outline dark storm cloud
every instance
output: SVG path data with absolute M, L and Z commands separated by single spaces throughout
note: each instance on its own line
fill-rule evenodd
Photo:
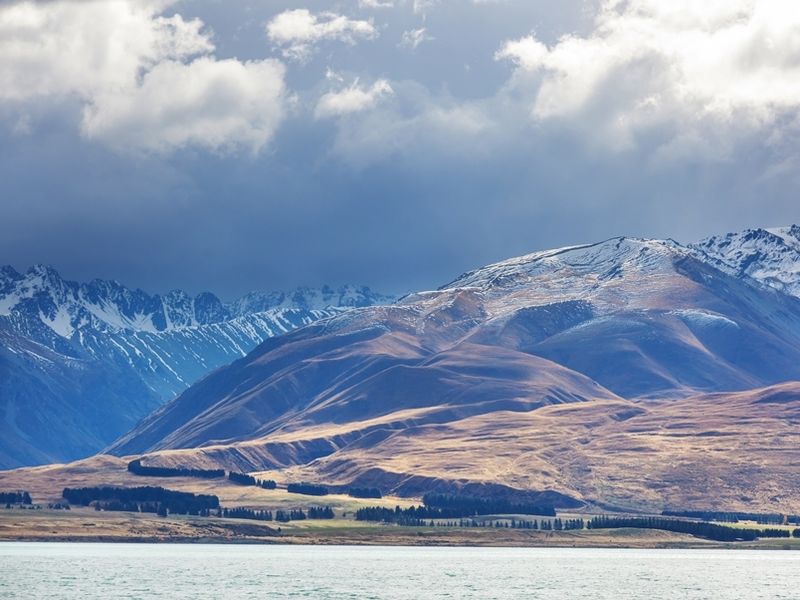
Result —
M 678 155 L 660 159 L 665 147 L 675 149 L 675 120 L 666 119 L 636 130 L 634 143 L 624 148 L 591 135 L 607 136 L 608 106 L 624 106 L 630 99 L 618 85 L 614 94 L 595 94 L 585 109 L 554 118 L 532 119 L 534 100 L 544 75 L 524 70 L 494 56 L 504 43 L 535 33 L 551 49 L 565 33 L 590 36 L 592 23 L 583 3 L 492 2 L 444 1 L 421 14 L 407 1 L 392 8 L 368 10 L 353 2 L 311 2 L 303 6 L 316 14 L 326 9 L 356 20 L 371 19 L 379 33 L 378 39 L 353 43 L 321 43 L 303 64 L 287 62 L 266 38 L 263 26 L 281 10 L 298 7 L 293 3 L 206 2 L 181 2 L 168 11 L 202 19 L 214 44 L 214 61 L 280 59 L 287 63 L 285 113 L 260 152 L 183 143 L 167 152 L 131 151 L 87 135 L 80 125 L 85 101 L 74 97 L 0 107 L 3 143 L 0 149 L 0 262 L 23 268 L 35 262 L 51 263 L 72 278 L 110 277 L 157 292 L 180 286 L 196 292 L 208 288 L 229 297 L 251 289 L 354 282 L 397 293 L 441 285 L 465 269 L 538 249 L 597 240 L 616 235 L 672 237 L 687 241 L 714 232 L 750 226 L 782 224 L 796 219 L 794 138 L 766 141 L 759 126 L 718 142 L 725 156 Z M 393 90 L 365 109 L 327 120 L 313 117 L 321 94 L 365 89 L 383 79 Z M 424 27 L 429 38 L 414 49 L 401 46 L 402 33 Z M 702 136 L 704 129 L 679 115 L 676 122 Z

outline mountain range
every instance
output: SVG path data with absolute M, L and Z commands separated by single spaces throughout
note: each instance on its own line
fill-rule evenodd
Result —
M 411 497 L 433 490 L 544 496 L 560 506 L 590 505 L 641 510 L 725 508 L 800 512 L 800 427 L 800 227 L 734 232 L 685 245 L 672 240 L 621 238 L 533 253 L 475 269 L 436 289 L 414 293 L 392 302 L 378 298 L 327 312 L 318 319 L 262 341 L 250 351 L 206 375 L 157 408 L 104 450 L 124 460 L 102 457 L 47 473 L 49 478 L 94 472 L 98 478 L 123 477 L 125 461 L 137 456 L 146 465 L 232 469 L 282 481 L 310 481 L 332 486 L 379 487 L 382 491 Z M 182 328 L 147 335 L 178 335 Z M 237 315 L 234 302 L 222 308 Z M 200 329 L 221 323 L 189 326 Z
M 216 466 L 336 485 L 375 486 L 401 494 L 466 486 L 556 493 L 564 502 L 645 507 L 683 506 L 701 498 L 730 506 L 783 503 L 800 508 L 800 485 L 790 470 L 800 463 L 794 430 L 800 419 L 800 227 L 749 230 L 683 245 L 674 241 L 625 238 L 534 253 L 470 271 L 434 291 L 411 294 L 393 304 L 359 308 L 267 340 L 245 357 L 211 374 L 150 415 L 108 449 L 117 455 L 143 455 L 150 464 Z
M 8 266 L 0 268 L 0 411 L 0 467 L 67 461 L 93 454 L 133 427 L 140 419 L 209 372 L 246 354 L 264 340 L 345 310 L 391 300 L 364 287 L 300 288 L 292 292 L 254 292 L 227 304 L 208 291 L 193 297 L 180 290 L 157 296 L 130 289 L 115 281 L 95 280 L 84 284 L 65 280 L 51 267 L 36 265 L 23 274 Z

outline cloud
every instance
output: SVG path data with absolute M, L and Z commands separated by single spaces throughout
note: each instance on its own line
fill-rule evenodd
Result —
M 513 85 L 532 89 L 531 113 L 536 121 L 560 120 L 586 132 L 601 131 L 604 142 L 622 150 L 634 147 L 641 136 L 655 133 L 662 138 L 662 150 L 669 155 L 700 154 L 719 157 L 736 138 L 756 130 L 779 126 L 788 113 L 794 115 L 800 107 L 800 14 L 792 1 L 712 0 L 700 3 L 689 0 L 675 0 L 667 3 L 656 0 L 607 0 L 601 9 L 589 36 L 565 35 L 549 48 L 533 35 L 504 43 L 495 57 L 510 60 L 519 68 Z
M 507 41 L 499 51 L 495 55 L 498 60 L 507 59 L 512 61 L 521 68 L 532 71 L 543 67 L 545 60 L 549 53 L 548 48 L 541 42 L 531 35 L 517 40 Z
M 293 60 L 305 60 L 311 55 L 318 44 L 323 41 L 336 41 L 353 44 L 360 40 L 371 40 L 378 37 L 378 32 L 371 21 L 352 19 L 332 12 L 312 13 L 306 9 L 296 9 L 282 12 L 269 21 L 266 26 L 266 32 L 269 39 L 282 50 L 284 56 Z
M 320 118 L 328 118 L 341 116 L 363 111 L 374 107 L 381 99 L 394 93 L 393 89 L 387 80 L 379 79 L 370 86 L 362 87 L 357 80 L 351 85 L 339 91 L 329 92 L 323 95 L 318 102 L 315 111 L 315 117 Z
M 45 3 L 25 2 L 13 3 L 0 7 L 0 52 L 4 58 L 0 65 L 0 99 L 24 101 L 39 96 L 77 95 L 86 99 L 99 90 L 134 86 L 140 70 L 148 68 L 162 60 L 179 60 L 214 49 L 199 20 L 185 21 L 179 14 L 168 18 L 158 15 L 162 2 L 109 2 L 93 1 L 75 2 L 58 1 Z
M 731 2 L 707 7 L 705 2 L 659 3 L 566 0 L 559 2 L 449 0 L 415 16 L 413 0 L 394 0 L 392 8 L 359 6 L 358 0 L 331 2 L 198 0 L 173 4 L 140 0 L 47 0 L 27 2 L 0 2 L 0 252 L 20 268 L 34 262 L 55 262 L 76 277 L 116 277 L 157 291 L 185 285 L 234 295 L 251 288 L 362 281 L 397 292 L 437 285 L 467 268 L 538 249 L 624 234 L 692 239 L 733 228 L 788 222 L 796 218 L 800 160 L 797 113 L 791 95 L 773 91 L 796 83 L 791 37 L 779 34 L 797 20 L 795 4 Z M 374 41 L 352 32 L 352 47 L 332 34 L 311 36 L 307 65 L 283 71 L 281 51 L 293 45 L 270 42 L 264 28 L 277 14 L 308 7 L 314 24 L 326 23 L 325 9 L 370 24 L 377 32 Z M 690 70 L 731 60 L 742 85 L 767 63 L 776 76 L 761 78 L 754 91 L 786 103 L 734 102 L 730 114 L 715 103 L 735 89 L 723 70 L 705 67 L 701 77 Z M 738 30 L 756 31 L 753 14 L 783 7 L 760 37 L 770 51 L 763 56 L 715 41 L 709 53 L 701 43 Z M 404 32 L 423 28 L 438 41 L 413 51 L 397 47 Z M 259 149 L 260 155 L 242 160 L 224 153 Z M 343 81 L 324 80 L 329 67 L 348 75 Z M 393 93 L 372 95 L 379 80 L 388 81 Z
M 359 0 L 359 7 L 362 8 L 372 9 L 381 8 L 391 8 L 395 5 L 393 0 Z
M 617 177 L 626 172 L 626 182 L 629 165 L 648 176 L 722 164 L 729 166 L 748 159 L 755 175 L 774 171 L 769 164 L 800 164 L 800 15 L 788 1 L 711 1 L 702 3 L 680 0 L 666 4 L 657 0 L 605 0 L 581 29 L 587 33 L 513 38 L 499 44 L 494 59 L 513 64 L 513 71 L 484 94 L 465 94 L 456 88 L 437 88 L 434 83 L 393 74 L 393 100 L 338 124 L 332 154 L 355 169 L 405 161 L 415 169 L 424 162 L 477 164 L 505 154 L 534 170 L 555 171 L 590 169 L 601 163 L 607 170 L 599 177 Z M 555 164 L 553 147 L 569 148 L 567 164 Z M 488 64 L 473 59 L 481 79 L 493 77 Z M 442 37 L 444 45 L 452 44 L 455 37 Z
M 278 62 L 270 60 L 244 62 L 201 57 L 188 64 L 172 61 L 163 61 L 146 73 L 139 85 L 122 93 L 112 91 L 99 94 L 84 112 L 83 131 L 89 138 L 104 140 L 108 145 L 164 152 L 188 146 L 197 146 L 219 151 L 232 150 L 243 147 L 255 152 L 261 149 L 271 138 L 283 116 L 284 84 L 284 66 Z
M 417 83 L 409 81 L 393 82 L 393 102 L 376 106 L 352 119 L 340 120 L 332 150 L 337 157 L 355 169 L 361 169 L 379 164 L 398 164 L 399 159 L 411 166 L 412 170 L 452 161 L 470 161 L 479 156 L 484 158 L 491 156 L 493 140 L 488 137 L 494 124 L 488 112 L 479 104 L 460 101 L 451 97 L 435 95 Z
M 413 8 L 413 12 L 417 14 L 425 14 L 429 10 L 436 6 L 440 0 L 413 0 L 412 6 Z
M 167 151 L 189 145 L 221 150 L 243 146 L 257 150 L 269 140 L 283 114 L 284 68 L 275 60 L 247 62 L 215 59 L 212 38 L 199 19 L 185 20 L 179 13 L 167 17 L 162 13 L 174 2 L 149 0 L 83 1 L 56 0 L 48 2 L 18 2 L 0 6 L 0 102 L 23 109 L 26 102 L 44 99 L 52 104 L 77 100 L 83 107 L 82 135 L 126 150 Z
M 418 29 L 410 30 L 403 32 L 399 46 L 404 48 L 408 48 L 414 50 L 421 44 L 426 41 L 429 41 L 435 39 L 433 37 L 428 35 L 425 27 Z

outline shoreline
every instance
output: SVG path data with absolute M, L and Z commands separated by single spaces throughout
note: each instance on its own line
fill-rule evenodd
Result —
M 388 526 L 327 528 L 323 525 L 308 524 L 304 527 L 278 531 L 262 525 L 233 523 L 189 524 L 190 530 L 178 532 L 173 527 L 187 527 L 187 521 L 158 524 L 160 531 L 148 530 L 143 523 L 95 523 L 107 528 L 97 532 L 87 531 L 86 523 L 51 528 L 51 523 L 44 531 L 33 523 L 17 522 L 11 527 L 0 520 L 0 543 L 54 543 L 119 544 L 232 545 L 335 546 L 488 548 L 573 548 L 651 550 L 759 550 L 800 551 L 800 540 L 766 538 L 751 542 L 720 542 L 657 530 L 627 529 L 574 531 L 561 533 L 494 530 L 476 532 L 470 529 L 414 528 Z
M 450 543 L 388 543 L 380 541 L 370 542 L 358 542 L 343 540 L 334 540 L 316 541 L 283 539 L 279 541 L 214 538 L 203 539 L 193 538 L 171 538 L 167 539 L 153 538 L 107 537 L 89 538 L 54 537 L 0 538 L 0 544 L 60 544 L 157 545 L 169 545 L 272 546 L 304 546 L 410 548 L 423 547 L 429 548 L 524 549 L 584 549 L 607 550 L 701 550 L 793 552 L 800 550 L 800 547 L 750 544 L 706 544 L 701 541 L 697 543 L 670 543 L 626 545 L 622 544 L 504 544 Z

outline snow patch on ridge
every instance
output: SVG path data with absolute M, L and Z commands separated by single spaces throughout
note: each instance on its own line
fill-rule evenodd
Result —
M 708 238 L 690 246 L 699 258 L 728 273 L 741 278 L 748 278 L 759 284 L 768 286 L 795 297 L 800 297 L 800 227 L 794 225 L 787 227 L 764 229 L 751 229 Z
M 711 311 L 698 309 L 684 309 L 682 310 L 675 310 L 668 313 L 677 316 L 686 322 L 691 325 L 708 326 L 727 326 L 739 328 L 739 323 L 722 315 Z

